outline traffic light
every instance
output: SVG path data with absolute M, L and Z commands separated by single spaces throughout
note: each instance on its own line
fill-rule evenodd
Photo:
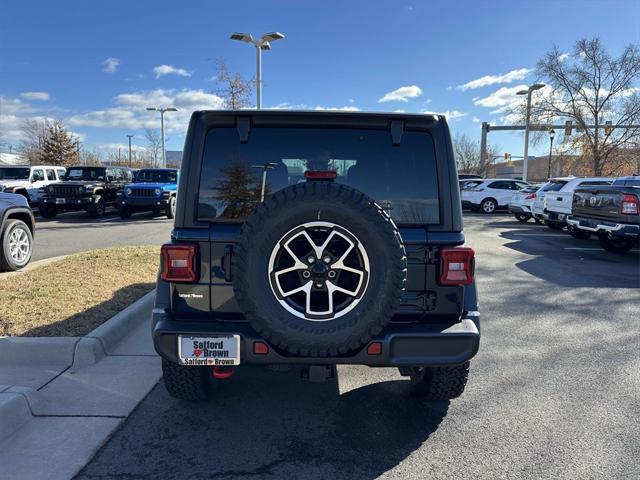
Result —
M 606 121 L 605 124 L 605 135 L 608 136 L 612 133 L 613 129 L 612 122 L 610 121 Z
M 571 120 L 567 120 L 565 123 L 565 127 L 564 132 L 565 136 L 571 135 L 572 133 L 572 122 Z

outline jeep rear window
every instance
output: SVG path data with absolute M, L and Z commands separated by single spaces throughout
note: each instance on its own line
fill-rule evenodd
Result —
M 141 169 L 138 173 L 135 180 L 139 183 L 177 183 L 177 171 L 173 170 L 161 170 L 147 169 Z
M 80 180 L 89 181 L 94 180 L 103 179 L 105 174 L 105 168 L 76 168 L 72 167 L 67 170 L 64 179 L 65 181 L 72 180 Z
M 439 207 L 435 150 L 432 136 L 427 132 L 405 131 L 398 146 L 393 146 L 389 130 L 284 128 L 252 128 L 247 143 L 240 143 L 238 131 L 234 128 L 217 128 L 209 131 L 206 138 L 198 201 L 198 219 L 204 221 L 243 221 L 260 202 L 263 174 L 266 170 L 266 195 L 288 186 L 307 181 L 304 172 L 332 170 L 337 174 L 335 181 L 355 187 L 370 196 L 386 209 L 398 224 L 439 224 Z
M 30 171 L 29 167 L 23 168 L 8 167 L 10 168 L 0 168 L 0 180 L 23 180 L 29 178 Z

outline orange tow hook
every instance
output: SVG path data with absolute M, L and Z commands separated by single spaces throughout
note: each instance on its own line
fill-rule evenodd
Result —
M 212 369 L 212 374 L 213 378 L 222 380 L 230 378 L 235 372 L 235 368 L 233 367 L 214 366 Z

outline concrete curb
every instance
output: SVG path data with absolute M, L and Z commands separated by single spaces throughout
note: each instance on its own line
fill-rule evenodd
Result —
M 152 290 L 98 327 L 84 337 L 8 337 L 0 338 L 0 364 L 8 365 L 47 366 L 56 365 L 64 372 L 76 373 L 83 368 L 97 363 L 110 352 L 133 330 L 149 318 L 142 312 L 151 311 L 155 297 L 155 290 Z M 19 386 L 0 385 L 0 442 L 7 438 L 23 426 L 32 416 L 27 393 L 37 394 L 36 390 Z
M 64 259 L 70 255 L 62 255 L 60 256 L 51 257 L 31 262 L 26 266 L 20 270 L 9 272 L 4 272 L 0 273 L 0 280 L 3 279 L 8 278 L 28 272 L 40 267 L 48 265 Z
M 151 310 L 155 299 L 155 288 L 82 338 L 76 343 L 72 366 L 69 371 L 73 373 L 89 365 L 95 364 L 112 351 L 130 332 L 147 319 L 142 312 Z

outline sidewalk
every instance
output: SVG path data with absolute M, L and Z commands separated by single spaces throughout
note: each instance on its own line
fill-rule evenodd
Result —
M 160 362 L 153 348 L 150 333 L 151 312 L 155 291 L 142 298 L 85 337 L 54 338 L 0 337 L 0 476 L 3 480 L 31 478 L 71 479 L 88 461 L 155 385 L 161 376 Z

